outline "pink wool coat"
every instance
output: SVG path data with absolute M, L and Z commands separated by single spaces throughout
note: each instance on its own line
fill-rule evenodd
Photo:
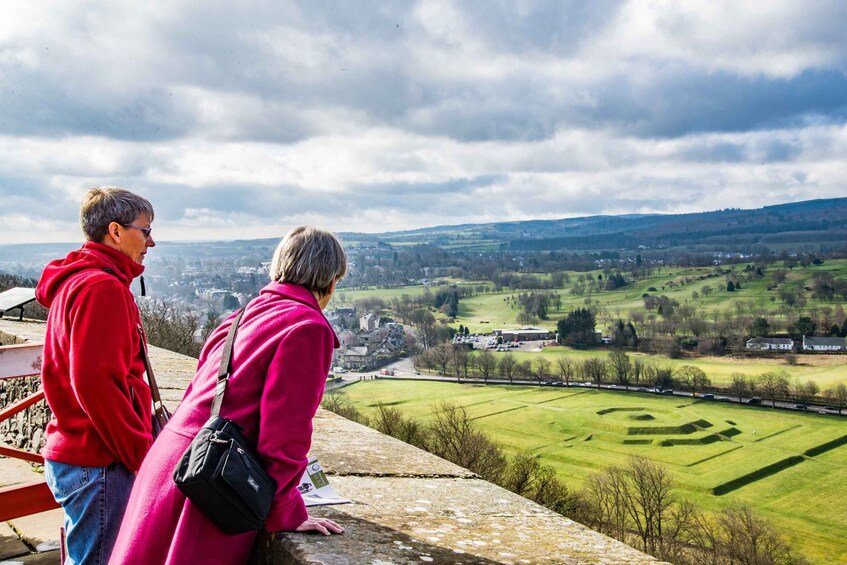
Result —
M 307 512 L 297 487 L 306 465 L 312 430 L 312 419 L 321 400 L 333 350 L 340 345 L 312 293 L 301 286 L 271 282 L 248 306 L 239 327 L 233 351 L 233 367 L 220 414 L 244 426 L 244 435 L 254 441 L 270 475 L 277 481 L 278 489 L 265 526 L 268 531 L 291 531 L 307 519 Z M 177 565 L 234 564 L 247 562 L 256 532 L 228 536 L 220 530 L 175 487 L 172 477 L 177 462 L 199 429 L 209 418 L 218 368 L 226 335 L 233 320 L 231 315 L 209 338 L 200 356 L 198 370 L 173 417 L 156 441 L 143 463 L 137 477 L 110 562 L 114 564 Z

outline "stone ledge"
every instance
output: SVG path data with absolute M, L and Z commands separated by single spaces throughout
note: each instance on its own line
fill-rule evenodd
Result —
M 336 520 L 346 529 L 344 535 L 327 537 L 294 533 L 262 534 L 253 563 L 261 565 L 275 563 L 328 564 L 355 563 L 389 563 L 401 565 L 416 563 L 514 563 L 586 565 L 631 564 L 656 564 L 654 559 L 503 489 L 479 479 L 331 477 L 332 484 L 341 494 L 354 500 L 353 504 L 309 508 L 311 514 Z

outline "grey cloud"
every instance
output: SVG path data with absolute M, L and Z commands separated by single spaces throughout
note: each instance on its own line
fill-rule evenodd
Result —
M 473 82 L 436 78 L 430 69 L 411 63 L 414 36 L 413 5 L 395 1 L 367 11 L 356 4 L 314 3 L 302 6 L 256 1 L 247 10 L 216 3 L 173 5 L 169 14 L 146 16 L 147 38 L 158 43 L 150 52 L 100 53 L 82 49 L 62 49 L 64 41 L 81 41 L 75 34 L 107 35 L 110 30 L 93 29 L 80 14 L 70 21 L 64 35 L 44 39 L 44 65 L 37 71 L 7 64 L 0 87 L 0 128 L 16 135 L 99 135 L 118 139 L 163 140 L 199 133 L 211 137 L 289 143 L 323 133 L 333 126 L 299 118 L 298 108 L 338 108 L 363 117 L 365 125 L 389 124 L 427 135 L 447 136 L 459 140 L 535 140 L 549 138 L 561 127 L 609 127 L 643 136 L 673 137 L 692 132 L 731 131 L 768 127 L 813 113 L 841 123 L 846 119 L 847 79 L 841 71 L 808 71 L 788 81 L 743 77 L 728 73 L 704 73 L 679 62 L 635 60 L 618 73 L 595 83 L 578 76 L 551 78 L 534 74 L 533 67 Z M 527 5 L 506 2 L 456 3 L 474 33 L 496 54 L 566 60 L 613 19 L 621 2 L 561 2 Z M 286 42 L 285 34 L 293 28 L 304 34 L 301 40 L 327 57 L 317 68 L 304 69 L 275 55 L 260 37 Z M 227 108 L 226 123 L 218 124 L 201 102 L 234 96 L 250 100 L 242 107 Z M 802 24 L 821 27 L 824 43 L 844 43 L 827 20 L 817 17 Z M 563 103 L 552 91 L 589 92 L 594 104 Z M 136 76 L 124 89 L 120 81 L 127 73 Z M 794 41 L 812 41 L 811 30 Z M 189 86 L 200 98 L 185 96 Z M 107 98 L 98 92 L 102 89 L 113 94 Z

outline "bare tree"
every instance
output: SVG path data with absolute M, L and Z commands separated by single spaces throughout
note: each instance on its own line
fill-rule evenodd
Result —
M 788 396 L 790 385 L 790 376 L 783 371 L 769 371 L 759 375 L 757 382 L 764 395 L 772 402 L 772 408 L 775 407 L 775 402 L 777 398 L 783 398 Z
M 832 388 L 826 389 L 823 394 L 827 398 L 837 407 L 840 414 L 844 407 L 847 406 L 847 385 L 840 383 Z
M 571 509 L 575 501 L 568 489 L 556 476 L 556 472 L 551 466 L 541 465 L 536 456 L 529 452 L 524 451 L 517 454 L 512 458 L 503 475 L 501 486 L 557 512 L 565 514 Z
M 499 369 L 502 374 L 508 378 L 510 383 L 512 383 L 516 370 L 517 363 L 514 356 L 510 352 L 506 352 L 502 357 L 499 362 Z
M 196 358 L 198 359 L 202 344 L 194 338 L 196 333 L 200 326 L 198 314 L 191 310 L 184 310 L 172 302 L 164 300 L 151 300 L 139 301 L 139 309 L 144 329 L 150 344 L 159 347 Z
M 425 447 L 425 443 L 426 433 L 420 424 L 416 421 L 410 418 L 405 418 L 397 408 L 387 406 L 380 402 L 376 404 L 376 412 L 371 426 L 384 434 L 389 435 L 407 443 L 421 447 Z
M 614 350 L 608 354 L 608 367 L 611 375 L 617 379 L 618 383 L 625 386 L 627 390 L 630 382 L 632 366 L 629 356 L 623 350 Z
M 601 359 L 592 357 L 584 360 L 582 364 L 582 371 L 583 377 L 586 381 L 593 382 L 599 387 L 605 378 L 606 370 L 606 363 Z
M 543 357 L 537 357 L 535 365 L 535 376 L 539 383 L 548 378 L 550 374 L 551 365 L 550 361 Z
M 344 394 L 334 391 L 329 391 L 323 398 L 321 405 L 323 408 L 350 420 L 360 423 L 364 425 L 369 425 L 369 419 L 354 406 Z
M 463 345 L 457 344 L 453 344 L 450 347 L 450 360 L 453 366 L 458 381 L 460 381 L 463 374 L 466 378 L 470 362 L 469 352 L 468 348 Z
M 493 353 L 488 350 L 484 350 L 476 357 L 477 365 L 483 377 L 485 383 L 487 383 L 488 378 L 491 377 L 496 369 L 497 361 Z
M 576 363 L 569 357 L 563 354 L 556 359 L 556 364 L 561 378 L 569 387 L 569 384 L 576 374 L 577 370 Z
M 436 368 L 440 370 L 440 374 L 444 376 L 448 376 L 448 367 L 452 358 L 452 346 L 448 343 L 441 343 L 434 347 L 430 352 L 430 356 L 436 367 Z
M 627 511 L 641 539 L 644 550 L 653 555 L 659 555 L 664 552 L 665 534 L 664 529 L 667 523 L 669 511 L 675 500 L 671 493 L 673 482 L 664 467 L 642 457 L 632 457 L 625 469 L 626 480 L 624 493 Z
M 424 308 L 420 308 L 412 311 L 408 314 L 410 323 L 416 331 L 419 341 L 424 349 L 430 349 L 436 345 L 437 337 L 437 329 L 435 317 L 430 311 Z
M 434 417 L 427 430 L 429 451 L 451 461 L 480 475 L 483 479 L 493 482 L 498 482 L 506 463 L 502 450 L 483 433 L 475 429 L 464 407 L 444 402 L 435 406 Z
M 733 506 L 723 510 L 717 518 L 721 528 L 721 540 L 722 552 L 729 558 L 731 562 L 746 565 L 777 565 L 797 563 L 803 561 L 792 554 L 789 547 L 779 535 L 770 523 L 759 517 L 748 506 Z
M 697 390 L 699 389 L 708 387 L 712 383 L 706 375 L 704 371 L 698 367 L 686 365 L 683 365 L 677 369 L 677 378 L 692 392 L 692 396 L 696 396 Z
M 734 396 L 738 398 L 739 403 L 742 402 L 743 396 L 750 390 L 748 378 L 744 374 L 737 372 L 732 372 L 731 377 L 730 390 Z
M 626 539 L 628 516 L 626 507 L 625 484 L 625 477 L 623 469 L 614 465 L 601 473 L 590 475 L 586 482 L 586 500 L 588 507 L 589 525 L 594 529 L 609 536 L 622 541 Z

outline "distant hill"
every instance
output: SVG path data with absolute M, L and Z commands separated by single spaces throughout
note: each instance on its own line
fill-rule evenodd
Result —
M 535 220 L 499 223 L 440 226 L 415 230 L 377 234 L 343 234 L 346 240 L 381 242 L 400 245 L 424 243 L 455 249 L 489 247 L 517 251 L 578 251 L 633 250 L 641 248 L 673 248 L 684 247 L 699 251 L 716 250 L 732 252 L 755 245 L 762 245 L 774 250 L 822 250 L 843 247 L 847 241 L 847 198 L 813 200 L 772 206 L 752 210 L 728 209 L 700 213 L 605 216 L 595 216 L 554 220 Z
M 499 250 L 521 252 L 546 251 L 621 251 L 645 249 L 673 249 L 677 251 L 738 253 L 754 251 L 766 247 L 772 251 L 805 251 L 826 252 L 847 247 L 847 197 L 804 201 L 749 210 L 725 209 L 702 213 L 596 216 L 551 220 L 538 220 L 428 227 L 414 230 L 370 234 L 349 232 L 339 234 L 349 246 L 385 244 L 396 246 L 427 244 L 453 251 Z M 153 262 L 177 257 L 183 260 L 204 259 L 246 259 L 258 263 L 269 260 L 278 242 L 276 238 L 251 240 L 176 242 L 158 241 Z M 47 261 L 62 256 L 79 245 L 76 243 L 0 245 L 0 272 L 37 277 Z

